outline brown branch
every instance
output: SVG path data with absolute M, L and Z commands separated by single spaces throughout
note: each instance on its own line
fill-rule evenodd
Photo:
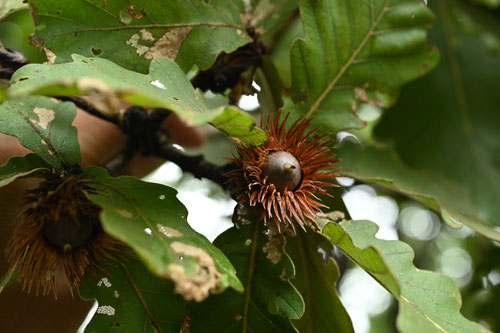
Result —
M 74 103 L 77 107 L 94 116 L 114 124 L 128 136 L 127 145 L 118 155 L 105 165 L 111 175 L 117 175 L 136 154 L 153 155 L 163 158 L 176 164 L 184 171 L 192 174 L 197 178 L 205 178 L 215 182 L 228 191 L 232 190 L 232 184 L 226 183 L 227 179 L 223 174 L 234 166 L 230 164 L 220 167 L 208 162 L 201 156 L 189 156 L 184 154 L 169 143 L 169 137 L 167 132 L 162 126 L 163 121 L 171 111 L 163 109 L 157 109 L 147 110 L 141 107 L 131 106 L 124 114 L 110 116 L 100 110 L 88 101 L 76 96 L 56 96 L 57 99 Z M 30 62 L 19 52 L 8 49 L 0 50 L 0 77 L 10 79 L 14 71 Z
M 87 101 L 81 98 L 73 96 L 56 96 L 54 97 L 62 101 L 72 102 L 79 108 L 94 116 L 114 124 L 119 125 L 119 118 L 116 116 L 110 116 L 106 114 Z
M 119 174 L 127 165 L 133 158 L 135 156 L 136 152 L 132 149 L 128 149 L 128 147 L 125 147 L 118 155 L 113 158 L 107 163 L 103 166 L 108 170 L 109 175 L 115 176 Z
M 184 154 L 178 149 L 166 143 L 167 144 L 159 144 L 156 148 L 154 155 L 165 159 L 174 163 L 180 167 L 185 172 L 189 172 L 198 179 L 205 178 L 219 184 L 224 190 L 232 191 L 234 187 L 232 183 L 227 183 L 227 179 L 224 175 L 224 173 L 232 169 L 234 165 L 230 164 L 219 166 L 206 161 L 201 155 L 193 156 L 189 156 Z

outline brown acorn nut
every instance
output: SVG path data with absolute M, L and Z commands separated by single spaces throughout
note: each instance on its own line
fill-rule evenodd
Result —
M 122 260 L 126 247 L 120 242 L 105 233 L 100 225 L 99 216 L 100 208 L 94 204 L 87 198 L 87 194 L 93 192 L 90 182 L 82 174 L 60 177 L 53 174 L 41 183 L 37 189 L 28 191 L 25 201 L 29 206 L 21 217 L 20 222 L 10 241 L 7 255 L 12 268 L 18 268 L 18 277 L 23 283 L 23 288 L 30 292 L 33 287 L 37 295 L 41 289 L 44 295 L 52 291 L 56 296 L 56 271 L 62 269 L 71 290 L 77 287 L 85 275 L 96 278 L 103 265 L 112 261 Z
M 282 193 L 286 190 L 295 190 L 300 184 L 302 178 L 300 165 L 297 159 L 290 153 L 286 151 L 271 151 L 266 158 L 264 163 L 261 168 L 263 177 L 268 177 L 268 181 L 274 185 L 278 191 Z
M 42 229 L 45 239 L 51 244 L 61 249 L 65 252 L 69 252 L 85 244 L 92 236 L 94 232 L 96 232 L 98 222 L 95 218 L 84 216 L 80 216 L 81 221 L 76 220 L 66 212 L 60 213 L 59 220 L 44 225 Z
M 321 193 L 327 195 L 326 189 L 336 185 L 320 180 L 337 177 L 337 167 L 335 163 L 339 161 L 331 151 L 330 142 L 324 140 L 324 136 L 312 137 L 316 129 L 308 130 L 310 119 L 300 118 L 287 130 L 285 125 L 289 114 L 281 121 L 281 110 L 274 119 L 271 115 L 267 120 L 265 129 L 268 139 L 265 143 L 259 146 L 253 146 L 239 145 L 238 150 L 239 156 L 233 159 L 237 167 L 225 174 L 229 182 L 233 182 L 236 186 L 234 191 L 240 204 L 246 204 L 259 208 L 264 221 L 274 220 L 279 231 L 281 224 L 290 224 L 295 231 L 294 223 L 298 223 L 303 229 L 307 223 L 316 228 L 315 219 L 321 207 L 327 207 L 320 202 L 317 194 Z

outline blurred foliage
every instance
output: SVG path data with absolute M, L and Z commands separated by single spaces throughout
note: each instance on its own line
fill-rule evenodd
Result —
M 21 52 L 30 62 L 39 63 L 46 61 L 46 57 L 44 53 L 29 43 L 29 36 L 33 33 L 34 27 L 33 21 L 27 9 L 14 12 L 3 19 L 0 23 L 0 40 L 4 46 Z

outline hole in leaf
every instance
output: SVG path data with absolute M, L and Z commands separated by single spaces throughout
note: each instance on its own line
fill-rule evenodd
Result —
M 102 54 L 102 49 L 96 48 L 91 48 L 91 51 L 94 56 L 98 56 Z
M 131 15 L 128 12 L 124 11 L 120 11 L 119 15 L 120 19 L 120 21 L 127 25 L 131 23 L 133 19 Z

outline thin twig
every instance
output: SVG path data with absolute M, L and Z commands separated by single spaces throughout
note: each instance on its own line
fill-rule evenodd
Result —
M 135 152 L 130 149 L 127 148 L 129 147 L 125 147 L 121 152 L 106 164 L 104 166 L 108 171 L 109 174 L 113 176 L 118 175 L 127 165 L 133 158 L 135 156 Z
M 193 156 L 189 156 L 184 154 L 179 150 L 167 144 L 163 144 L 156 147 L 155 155 L 177 164 L 183 171 L 191 173 L 194 176 L 199 179 L 204 178 L 208 179 L 220 185 L 224 189 L 230 191 L 234 188 L 232 183 L 227 183 L 227 179 L 223 174 L 234 167 L 230 164 L 223 166 L 218 166 L 206 161 L 201 155 Z
M 74 103 L 76 106 L 90 114 L 104 120 L 112 123 L 118 125 L 119 121 L 118 116 L 110 116 L 106 114 L 87 101 L 81 98 L 72 96 L 57 96 L 54 97 L 62 101 L 66 101 Z

